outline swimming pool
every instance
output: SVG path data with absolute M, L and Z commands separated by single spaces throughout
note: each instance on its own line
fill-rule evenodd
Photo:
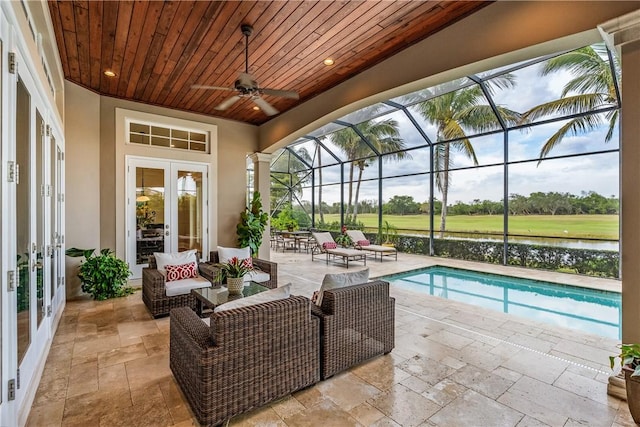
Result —
M 439 266 L 435 266 L 388 276 L 379 278 L 400 287 L 407 289 L 500 311 L 523 317 L 616 339 L 621 339 L 621 294 L 613 292 L 595 290 L 539 281 Z

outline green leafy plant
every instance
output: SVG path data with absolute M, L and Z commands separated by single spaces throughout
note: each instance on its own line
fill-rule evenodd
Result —
M 635 371 L 630 376 L 635 377 L 640 376 L 640 344 L 620 344 L 619 347 L 621 351 L 618 355 L 609 357 L 610 361 L 611 368 L 614 368 L 616 359 L 619 358 L 622 366 L 627 366 Z
M 85 257 L 85 260 L 81 262 L 79 269 L 78 276 L 82 283 L 82 291 L 91 294 L 95 300 L 103 300 L 128 295 L 135 291 L 130 287 L 126 286 L 128 277 L 132 274 L 127 263 L 116 257 L 110 249 L 102 249 L 99 255 L 94 254 L 95 249 L 86 249 L 70 248 L 66 251 L 66 255 L 72 257 Z
M 254 192 L 250 208 L 246 208 L 241 215 L 240 223 L 237 226 L 237 234 L 240 247 L 249 247 L 252 255 L 256 256 L 259 248 L 262 242 L 263 234 L 269 219 L 268 213 L 263 212 L 260 194 L 258 191 Z
M 344 226 L 341 229 L 341 234 L 338 235 L 335 239 L 336 243 L 341 246 L 345 247 L 349 247 L 353 245 L 353 242 L 350 236 L 346 233 L 348 227 Z
M 247 274 L 255 270 L 252 264 L 251 259 L 245 259 L 241 260 L 237 257 L 232 257 L 228 262 L 224 263 L 218 263 L 214 264 L 218 269 L 217 281 L 222 282 L 227 278 L 242 278 Z
M 275 218 L 272 218 L 272 226 L 274 229 L 283 230 L 293 231 L 298 228 L 299 224 L 297 220 L 294 217 L 293 211 L 289 208 L 284 208 L 279 212 Z
M 385 220 L 383 225 L 380 229 L 378 241 L 382 244 L 395 244 L 398 238 L 398 232 L 397 228 Z

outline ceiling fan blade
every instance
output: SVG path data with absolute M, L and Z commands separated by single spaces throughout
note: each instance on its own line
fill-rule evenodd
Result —
M 260 97 L 259 96 L 255 96 L 251 98 L 254 103 L 266 114 L 269 116 L 275 115 L 279 113 L 279 111 L 266 101 Z
M 241 96 L 235 95 L 223 101 L 217 106 L 214 108 L 217 110 L 223 111 L 229 108 L 230 107 L 239 100 L 240 100 Z
M 194 84 L 196 85 L 191 85 L 191 89 L 210 89 L 221 90 L 232 91 L 236 89 L 227 87 L 212 86 L 206 85 L 202 85 Z
M 299 96 L 297 92 L 293 91 L 275 89 L 265 88 L 260 88 L 261 92 L 267 95 L 276 96 L 294 99 L 299 99 Z

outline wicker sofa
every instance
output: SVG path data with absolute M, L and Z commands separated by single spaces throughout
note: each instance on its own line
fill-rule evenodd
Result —
M 149 266 L 144 268 L 142 272 L 142 299 L 154 318 L 167 315 L 169 314 L 171 309 L 179 307 L 188 307 L 195 310 L 196 306 L 196 300 L 192 293 L 188 292 L 183 294 L 171 296 L 166 295 L 165 278 L 161 272 L 157 270 L 155 257 L 152 254 L 149 258 Z M 209 285 L 200 277 L 207 286 Z
M 366 283 L 324 291 L 321 306 L 312 305 L 313 314 L 321 319 L 321 378 L 326 379 L 352 366 L 356 365 L 376 356 L 389 353 L 394 347 L 394 318 L 395 299 L 389 296 L 389 283 L 384 281 L 375 281 Z
M 320 380 L 319 343 L 319 318 L 310 314 L 310 300 L 305 297 L 295 296 L 284 299 L 212 314 L 209 327 L 188 307 L 171 310 L 170 329 L 170 368 L 198 420 L 202 426 L 216 426 L 230 418 L 316 383 Z
M 268 288 L 273 289 L 277 287 L 277 263 L 253 257 L 252 260 L 253 264 L 256 268 L 269 275 L 269 280 L 265 282 L 260 282 L 260 284 Z M 199 266 L 200 274 L 214 284 L 220 284 L 217 281 L 217 269 L 214 265 L 215 263 L 219 263 L 218 251 L 210 251 L 210 261 L 202 263 Z

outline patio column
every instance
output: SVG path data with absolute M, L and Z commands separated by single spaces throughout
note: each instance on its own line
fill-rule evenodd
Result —
M 254 191 L 259 191 L 261 196 L 262 208 L 264 212 L 270 213 L 270 170 L 271 154 L 263 153 L 255 153 L 249 156 L 253 162 L 254 168 Z M 264 233 L 262 243 L 258 252 L 258 258 L 268 260 L 270 260 L 270 223 L 269 221 Z
M 638 10 L 602 24 L 599 28 L 610 48 L 615 47 L 618 52 L 622 68 L 622 108 L 620 132 L 621 182 L 621 240 L 622 316 L 622 343 L 640 343 L 640 270 L 640 118 L 640 45 L 640 10 Z

